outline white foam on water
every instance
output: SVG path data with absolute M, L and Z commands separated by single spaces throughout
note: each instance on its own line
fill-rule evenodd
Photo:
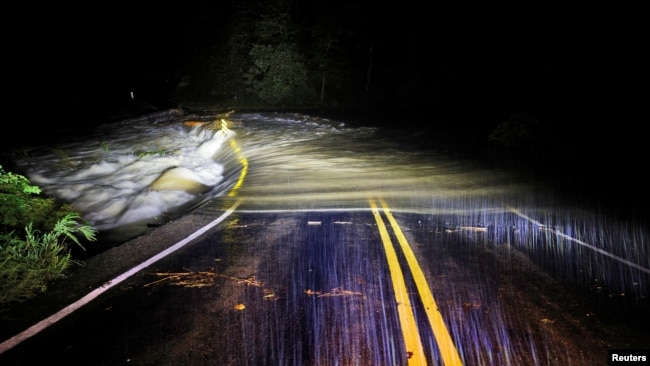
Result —
M 146 118 L 129 120 L 111 125 L 100 126 L 95 134 L 85 138 L 32 148 L 17 163 L 26 167 L 28 177 L 32 184 L 38 185 L 46 194 L 56 197 L 70 204 L 81 213 L 83 218 L 101 231 L 115 229 L 121 226 L 140 222 L 144 225 L 150 220 L 155 220 L 179 207 L 189 206 L 222 193 L 213 191 L 224 179 L 224 162 L 220 161 L 224 148 L 230 148 L 226 141 L 236 135 L 232 130 L 223 131 L 200 127 L 189 128 L 183 125 L 182 117 L 175 114 L 160 114 L 152 120 Z M 154 180 L 159 184 L 158 189 L 150 189 Z

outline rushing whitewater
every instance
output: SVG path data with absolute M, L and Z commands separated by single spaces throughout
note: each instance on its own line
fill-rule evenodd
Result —
M 82 213 L 82 217 L 103 233 L 113 232 L 116 240 L 122 240 L 142 232 L 146 227 L 163 223 L 173 216 L 223 193 L 229 186 L 224 174 L 227 157 L 228 140 L 236 134 L 228 128 L 213 129 L 213 123 L 193 124 L 184 123 L 190 116 L 184 116 L 176 109 L 116 123 L 100 126 L 92 134 L 51 145 L 26 149 L 24 158 L 18 162 L 26 167 L 28 177 L 33 184 L 40 186 L 45 193 L 69 203 Z

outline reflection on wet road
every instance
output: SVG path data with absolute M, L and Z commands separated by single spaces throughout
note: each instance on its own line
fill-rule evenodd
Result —
M 0 363 L 10 365 L 44 358 L 71 364 L 300 365 L 497 365 L 606 365 L 607 349 L 643 348 L 648 342 L 648 295 L 650 271 L 647 228 L 637 223 L 628 223 L 558 201 L 542 187 L 519 176 L 492 169 L 474 160 L 452 155 L 428 142 L 425 149 L 405 142 L 413 131 L 360 127 L 300 114 L 230 114 L 233 144 L 222 144 L 215 155 L 227 183 L 182 218 L 188 222 L 209 222 L 223 214 L 235 198 L 242 200 L 237 209 L 219 224 L 167 256 L 157 259 L 73 314 L 1 355 Z M 196 133 L 178 127 L 185 118 L 175 117 L 163 123 L 166 138 Z M 139 237 L 141 243 L 179 221 L 173 220 Z M 171 247 L 178 242 L 164 235 L 157 237 L 158 245 Z M 134 244 L 126 242 L 111 253 L 114 262 L 117 254 Z M 198 140 L 183 152 L 193 157 Z M 190 161 L 182 155 L 175 162 Z

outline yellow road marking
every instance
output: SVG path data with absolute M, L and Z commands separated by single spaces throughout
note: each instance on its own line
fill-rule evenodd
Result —
M 245 156 L 241 155 L 241 149 L 234 138 L 230 138 L 230 144 L 242 165 L 242 170 L 239 177 L 237 182 L 227 196 L 233 197 L 238 195 L 236 194 L 243 184 L 245 176 L 246 176 L 248 168 L 248 162 Z
M 438 344 L 442 359 L 445 365 L 463 365 L 455 345 L 445 324 L 427 281 L 411 248 L 384 200 L 380 200 L 382 206 L 385 214 L 393 229 L 409 266 L 418 290 L 420 297 L 423 302 L 427 316 Z
M 391 241 L 385 225 L 379 213 L 377 206 L 374 201 L 370 200 L 373 214 L 377 223 L 386 254 L 397 303 L 397 308 L 403 335 L 408 356 L 408 365 L 426 365 L 426 358 L 425 358 L 416 321 L 407 291 L 405 281 L 398 260 L 396 253 Z

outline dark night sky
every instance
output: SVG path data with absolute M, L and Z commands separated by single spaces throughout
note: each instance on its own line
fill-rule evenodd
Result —
M 23 10 L 21 24 L 29 25 L 29 30 L 9 39 L 13 56 L 10 63 L 18 73 L 13 75 L 19 99 L 32 103 L 47 102 L 50 98 L 57 101 L 80 98 L 93 99 L 109 98 L 116 93 L 126 93 L 140 85 L 155 79 L 163 80 L 180 68 L 192 49 L 198 46 L 200 35 L 196 34 L 205 24 L 204 14 L 199 6 L 184 9 L 162 3 L 150 8 L 123 6 L 110 1 L 103 6 L 95 3 L 86 7 L 52 5 Z M 212 17 L 218 21 L 218 14 Z
M 437 73 L 433 79 L 446 84 L 442 94 L 460 108 L 480 110 L 493 108 L 505 111 L 526 108 L 547 112 L 593 129 L 595 122 L 633 127 L 643 118 L 636 111 L 646 101 L 647 77 L 645 22 L 640 22 L 641 9 L 608 7 L 574 8 L 530 4 L 525 7 L 461 4 L 457 6 L 419 5 L 401 2 L 398 7 L 389 3 L 381 9 L 373 9 L 360 2 L 362 20 L 375 29 L 378 42 L 387 54 L 405 39 L 410 39 L 418 53 L 428 55 L 420 64 L 427 73 Z M 147 7 L 108 2 L 85 5 L 18 5 L 11 16 L 14 26 L 6 31 L 6 72 L 10 80 L 9 107 L 21 114 L 37 114 L 49 119 L 59 119 L 80 100 L 100 108 L 109 107 L 111 98 L 128 96 L 128 91 L 143 85 L 164 85 L 178 75 L 177 71 L 203 47 L 218 38 L 219 26 L 229 15 L 223 6 L 239 3 L 226 0 L 175 5 L 162 3 Z M 328 6 L 328 1 L 303 1 L 300 6 Z M 624 115 L 626 119 L 617 121 L 611 119 Z M 441 93 L 433 86 L 432 93 Z

